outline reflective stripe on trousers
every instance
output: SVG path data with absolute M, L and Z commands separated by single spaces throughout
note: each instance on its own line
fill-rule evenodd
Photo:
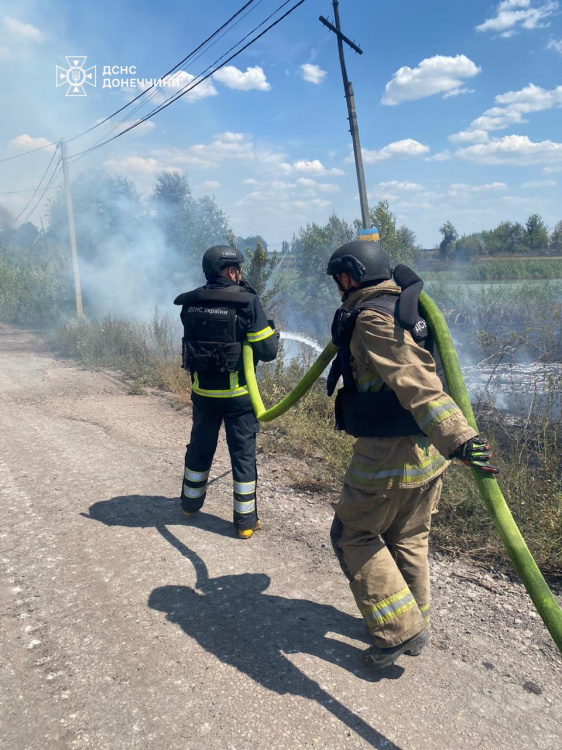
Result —
M 427 554 L 431 515 L 435 509 L 440 495 L 442 480 L 440 475 L 421 488 L 366 492 L 344 484 L 341 499 L 335 507 L 336 513 L 331 532 L 332 543 L 344 572 L 349 579 L 352 592 L 376 645 L 385 648 L 396 646 L 419 632 L 428 624 L 430 607 L 429 574 Z
M 383 625 L 395 617 L 416 606 L 415 600 L 410 590 L 406 587 L 396 594 L 361 610 L 363 616 L 369 627 Z
M 184 480 L 182 488 L 182 500 L 184 499 L 188 502 L 189 506 L 183 508 L 189 512 L 194 512 L 200 509 L 205 499 L 207 488 L 207 481 L 209 474 L 209 470 L 203 471 L 196 471 L 186 466 L 184 472 Z
M 234 508 L 234 512 L 241 515 L 245 515 L 256 512 L 256 500 L 255 496 L 256 490 L 256 481 L 242 482 L 233 481 Z
M 216 448 L 221 426 L 224 422 L 233 475 L 233 521 L 236 528 L 241 530 L 253 528 L 257 521 L 256 485 L 257 481 L 255 453 L 256 434 L 259 426 L 253 412 L 232 413 L 231 399 L 207 398 L 201 407 L 193 401 L 193 422 L 190 443 L 187 447 L 182 492 L 182 509 L 189 513 L 197 512 L 202 508 L 206 498 L 208 478 Z

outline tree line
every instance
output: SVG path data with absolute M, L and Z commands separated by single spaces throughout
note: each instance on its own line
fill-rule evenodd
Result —
M 120 309 L 117 297 L 126 286 L 137 286 L 139 295 L 164 305 L 189 283 L 202 283 L 201 258 L 206 248 L 214 244 L 229 243 L 240 248 L 246 256 L 245 276 L 266 302 L 281 298 L 292 310 L 318 317 L 334 306 L 334 286 L 325 273 L 328 259 L 335 248 L 358 237 L 359 221 L 346 221 L 333 213 L 325 223 L 310 222 L 283 243 L 279 253 L 269 253 L 266 239 L 259 235 L 236 236 L 229 225 L 228 217 L 211 196 L 194 197 L 187 176 L 178 171 L 163 171 L 157 176 L 151 196 L 143 198 L 132 181 L 124 177 L 108 175 L 101 170 L 78 175 L 73 184 L 76 232 L 81 266 L 84 270 L 85 297 L 98 302 L 90 308 L 91 312 Z M 479 257 L 497 255 L 534 255 L 562 253 L 562 221 L 550 233 L 540 215 L 534 213 L 525 224 L 502 222 L 494 229 L 460 236 L 450 220 L 440 228 L 443 238 L 433 254 L 446 262 L 466 262 Z M 56 266 L 55 276 L 59 279 L 61 267 L 68 267 L 68 288 L 71 289 L 66 204 L 63 190 L 59 189 L 48 203 L 46 214 L 47 229 L 40 231 L 32 222 L 0 232 L 0 258 L 9 263 L 36 268 L 52 259 Z M 404 262 L 420 268 L 434 261 L 418 246 L 414 231 L 398 222 L 387 201 L 382 200 L 369 209 L 371 225 L 378 228 L 382 243 L 393 263 Z M 0 220 L 10 219 L 0 206 Z
M 558 222 L 550 233 L 541 215 L 536 213 L 529 216 L 524 225 L 518 222 L 503 221 L 492 230 L 485 230 L 460 236 L 453 224 L 447 220 L 439 229 L 443 237 L 436 249 L 442 261 L 468 262 L 481 257 L 506 255 L 510 256 L 527 255 L 535 256 L 548 254 L 553 255 L 562 255 L 562 221 Z

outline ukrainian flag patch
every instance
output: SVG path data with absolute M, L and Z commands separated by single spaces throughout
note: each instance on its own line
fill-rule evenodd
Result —
M 368 229 L 359 229 L 359 240 L 372 241 L 379 241 L 380 239 L 379 232 L 377 228 L 373 227 Z

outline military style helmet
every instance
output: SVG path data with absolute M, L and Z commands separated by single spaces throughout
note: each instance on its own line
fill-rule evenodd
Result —
M 357 283 L 379 280 L 392 280 L 392 270 L 389 256 L 380 246 L 377 241 L 357 240 L 345 244 L 336 250 L 330 257 L 327 268 L 327 275 L 334 276 L 343 272 L 348 272 Z
M 218 275 L 222 269 L 231 266 L 239 266 L 244 262 L 244 258 L 241 252 L 235 247 L 227 245 L 216 245 L 206 250 L 202 260 L 202 265 L 203 273 L 207 276 Z

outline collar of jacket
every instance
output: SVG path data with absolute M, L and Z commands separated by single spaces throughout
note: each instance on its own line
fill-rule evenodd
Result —
M 225 277 L 217 276 L 206 282 L 204 288 L 210 289 L 225 288 L 231 286 L 237 285 L 237 282 L 234 281 Z
M 346 310 L 351 312 L 366 301 L 386 293 L 397 294 L 402 293 L 400 288 L 393 280 L 389 280 L 380 283 L 375 286 L 358 289 L 352 292 L 341 307 Z

